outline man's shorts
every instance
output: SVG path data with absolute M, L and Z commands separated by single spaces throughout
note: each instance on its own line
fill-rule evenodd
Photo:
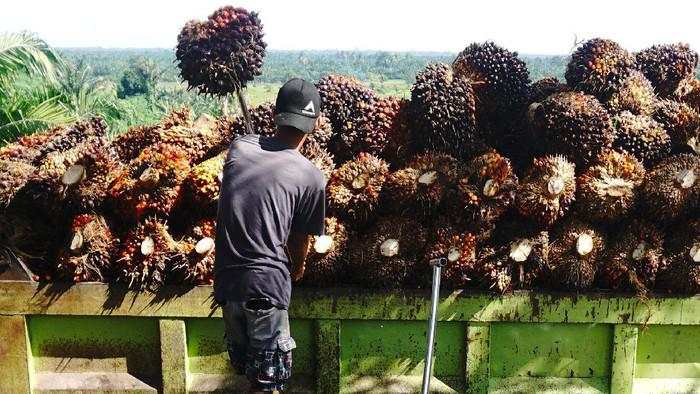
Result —
M 225 323 L 225 335 L 229 356 L 233 367 L 237 373 L 245 375 L 256 391 L 283 391 L 292 371 L 292 351 L 296 346 L 294 340 L 290 335 L 288 315 L 287 311 L 275 307 L 266 299 L 253 299 L 246 302 L 237 302 L 227 301 L 223 308 L 223 315 Z

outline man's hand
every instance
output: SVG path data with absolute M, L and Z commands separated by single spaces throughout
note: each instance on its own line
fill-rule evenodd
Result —
M 299 281 L 303 276 L 305 269 L 305 261 L 308 253 L 309 245 L 311 241 L 311 236 L 305 234 L 291 233 L 287 241 L 287 252 L 291 266 L 290 272 L 293 281 Z

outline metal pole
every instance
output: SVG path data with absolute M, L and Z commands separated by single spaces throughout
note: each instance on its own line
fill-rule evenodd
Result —
M 421 394 L 429 394 L 430 381 L 432 373 L 432 367 L 434 344 L 437 314 L 437 310 L 439 299 L 439 294 L 441 274 L 441 269 L 447 259 L 442 258 L 438 258 L 440 259 L 431 260 L 430 263 L 433 267 L 432 289 L 431 300 L 431 310 L 428 327 L 427 350 L 425 358 Z

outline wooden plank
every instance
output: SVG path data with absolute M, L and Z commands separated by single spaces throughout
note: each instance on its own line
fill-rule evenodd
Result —
M 322 393 L 340 393 L 340 320 L 318 320 L 316 330 L 316 356 L 317 354 L 316 384 L 317 392 Z
M 161 360 L 162 382 L 163 392 L 167 394 L 172 393 L 184 393 L 187 391 L 188 371 L 188 358 L 187 351 L 185 322 L 181 320 L 160 319 L 159 322 L 160 342 Z
M 26 322 L 24 316 L 0 316 L 0 359 L 0 371 L 2 371 L 2 377 L 0 383 L 0 391 L 4 392 L 21 393 L 29 393 L 31 390 L 30 381 L 32 372 L 31 359 L 31 355 L 29 351 L 28 335 Z
M 467 352 L 466 373 L 467 391 L 470 393 L 487 393 L 489 385 L 489 358 L 490 336 L 490 325 L 485 323 L 470 323 L 467 329 Z
M 628 394 L 632 393 L 635 371 L 637 351 L 638 328 L 634 325 L 622 324 L 617 324 L 614 329 L 613 353 L 611 371 L 610 389 L 612 393 Z

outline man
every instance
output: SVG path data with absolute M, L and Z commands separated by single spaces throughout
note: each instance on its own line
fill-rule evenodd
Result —
M 320 96 L 314 85 L 301 79 L 292 79 L 282 86 L 277 97 L 275 114 L 276 134 L 269 138 L 253 135 L 242 136 L 231 144 L 224 168 L 218 209 L 215 270 L 215 299 L 222 304 L 228 350 L 232 364 L 238 373 L 244 373 L 251 383 L 251 392 L 282 391 L 291 374 L 291 351 L 297 346 L 290 334 L 287 310 L 290 302 L 291 280 L 299 280 L 302 276 L 311 235 L 322 235 L 324 230 L 325 208 L 325 178 L 317 168 L 298 152 L 308 133 L 312 133 L 320 113 Z

